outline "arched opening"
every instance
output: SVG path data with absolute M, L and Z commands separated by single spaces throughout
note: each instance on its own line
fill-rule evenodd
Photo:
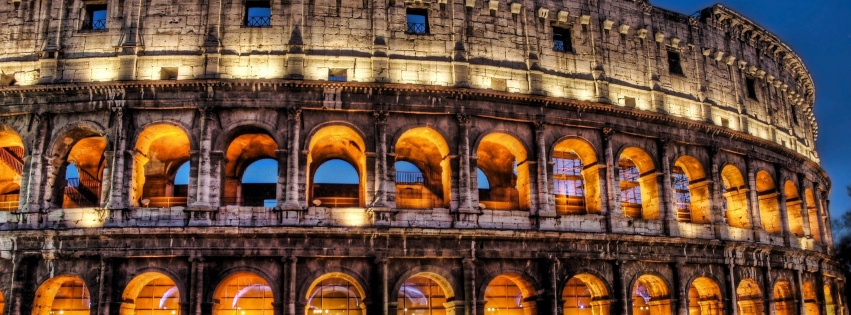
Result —
M 355 167 L 346 161 L 339 159 L 333 159 L 324 162 L 319 166 L 314 174 L 313 195 L 314 205 L 321 205 L 327 207 L 357 207 L 359 204 L 359 191 L 360 193 L 359 176 Z
M 104 166 L 104 152 L 107 144 L 105 137 L 95 136 L 80 139 L 73 145 L 68 153 L 63 166 L 65 170 L 63 179 L 65 180 L 62 203 L 62 208 L 91 207 L 100 205 L 102 173 Z
M 313 205 L 320 205 L 324 207 L 362 207 L 366 205 L 364 200 L 366 182 L 366 158 L 365 154 L 366 146 L 361 136 L 354 130 L 345 126 L 336 125 L 322 128 L 315 133 L 311 138 L 308 145 L 308 167 L 309 199 Z M 333 174 L 327 177 L 326 174 Z
M 427 273 L 418 273 L 405 281 L 399 289 L 397 297 L 397 315 L 446 315 L 446 304 L 448 300 L 451 289 L 445 279 L 433 274 Z
M 275 150 L 279 147 L 276 142 L 266 131 L 256 128 L 247 128 L 232 140 L 225 154 L 226 160 L 224 186 L 222 194 L 224 205 L 231 205 L 257 207 L 263 207 L 269 200 L 275 204 L 278 169 Z M 247 171 L 251 168 L 251 172 Z
M 828 285 L 824 285 L 823 289 L 824 291 L 825 303 L 826 315 L 836 315 L 836 305 L 834 297 L 832 293 L 832 288 Z
M 748 207 L 748 189 L 745 181 L 739 169 L 732 165 L 727 165 L 721 170 L 721 175 L 724 188 L 724 202 L 722 205 L 728 224 L 732 227 L 747 229 L 751 227 L 750 222 L 750 213 Z
M 562 214 L 580 214 L 593 213 L 597 214 L 601 213 L 600 178 L 599 167 L 596 152 L 590 144 L 583 140 L 576 138 L 561 140 L 553 149 L 553 191 L 557 213 Z
M 813 193 L 812 189 L 808 188 L 805 191 L 805 197 L 807 208 L 807 215 L 809 220 L 810 232 L 813 238 L 817 242 L 822 242 L 822 237 L 820 229 L 820 224 L 821 220 L 818 214 L 818 210 Z
M 774 181 L 769 173 L 765 170 L 757 171 L 756 178 L 756 187 L 758 196 L 759 210 L 762 227 L 768 232 L 778 234 L 782 232 L 781 218 L 780 216 L 778 200 L 778 193 Z
M 485 315 L 533 315 L 537 314 L 536 310 L 535 297 L 536 291 L 529 282 L 518 275 L 499 275 L 490 281 L 485 290 L 484 297 L 486 301 L 485 306 Z
M 72 315 L 89 315 L 91 304 L 89 291 L 84 282 L 81 278 L 74 276 L 58 276 L 48 280 L 41 285 L 36 293 L 32 315 L 49 315 L 53 314 Z
M 762 293 L 757 283 L 752 279 L 748 278 L 742 280 L 738 286 L 736 291 L 737 299 L 737 314 L 742 315 L 763 315 L 763 300 Z
M 689 287 L 688 296 L 688 301 L 689 315 L 722 315 L 724 312 L 722 300 L 722 295 L 719 287 L 715 281 L 707 277 L 700 277 L 695 279 Z
M 797 314 L 796 307 L 796 303 L 791 285 L 788 281 L 782 280 L 776 283 L 773 290 L 774 296 L 774 306 L 776 315 L 793 315 Z
M 253 273 L 247 272 L 241 272 L 229 276 L 221 282 L 215 290 L 214 297 L 213 314 L 229 315 L 233 314 L 244 315 L 270 315 L 274 314 L 274 299 L 271 288 L 266 280 Z
M 651 275 L 642 275 L 634 284 L 632 292 L 632 315 L 667 315 L 671 314 L 671 309 L 669 292 L 667 286 L 663 280 L 657 276 Z
M 709 183 L 706 179 L 706 175 L 702 166 L 694 157 L 688 156 L 681 156 L 674 164 L 672 171 L 672 179 L 674 187 L 674 195 L 677 212 L 678 221 L 699 224 L 706 224 L 710 223 L 710 215 L 711 199 L 709 195 Z
M 621 203 L 624 216 L 629 218 L 655 220 L 660 218 L 657 183 L 657 177 L 654 163 L 648 154 L 642 150 L 634 147 L 625 148 L 618 161 L 619 171 L 619 183 L 621 195 Z
M 479 200 L 487 209 L 502 210 L 527 210 L 529 203 L 529 174 L 526 151 L 522 143 L 513 136 L 503 133 L 491 133 L 483 138 L 479 144 L 476 153 L 478 157 L 478 168 L 488 177 L 490 189 L 486 190 L 479 190 Z
M 123 300 L 120 310 L 120 315 L 168 315 L 180 313 L 180 293 L 178 288 L 171 278 L 160 273 L 154 272 L 148 272 L 137 276 L 132 280 L 128 284 L 122 295 Z
M 134 206 L 167 207 L 176 206 L 185 206 L 187 202 L 187 189 L 176 187 L 175 176 L 181 165 L 188 165 L 190 145 L 189 137 L 181 128 L 167 124 L 157 124 L 146 128 L 141 132 L 136 144 L 133 164 L 134 168 L 131 193 L 131 201 Z
M 801 237 L 805 236 L 803 222 L 802 201 L 795 183 L 790 180 L 787 180 L 784 185 L 784 191 L 786 198 L 786 206 L 787 216 L 790 232 L 796 236 Z
M 0 126 L 0 211 L 13 211 L 18 209 L 22 176 L 24 163 L 24 150 L 23 141 L 17 133 L 4 126 Z
M 245 170 L 241 179 L 241 205 L 248 206 L 272 208 L 276 207 L 276 194 L 278 161 L 272 159 L 264 158 L 251 163 Z
M 805 307 L 805 315 L 818 315 L 820 314 L 818 302 L 815 288 L 812 282 L 808 281 L 803 283 L 803 295 Z
M 598 277 L 588 274 L 578 274 L 568 280 L 562 292 L 563 309 L 564 315 L 606 315 L 610 313 L 610 300 L 608 296 L 608 291 L 604 283 Z
M 396 158 L 396 208 L 404 208 L 419 209 L 448 206 L 448 198 L 450 191 L 450 178 L 449 148 L 441 134 L 431 128 L 419 127 L 407 131 L 400 136 L 395 146 Z
M 325 275 L 314 281 L 308 291 L 308 295 L 306 296 L 307 304 L 305 308 L 305 315 L 366 315 L 366 306 L 363 302 L 365 295 L 363 290 L 355 279 L 350 276 L 340 273 L 331 273 Z

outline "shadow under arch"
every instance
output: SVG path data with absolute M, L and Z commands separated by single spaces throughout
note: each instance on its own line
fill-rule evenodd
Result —
M 758 170 L 755 175 L 756 183 L 756 187 L 758 198 L 758 207 L 762 228 L 769 233 L 778 234 L 782 234 L 782 226 L 779 205 L 779 192 L 771 173 L 765 170 Z
M 122 302 L 120 308 L 120 315 L 152 315 L 158 312 L 166 312 L 173 311 L 182 313 L 181 304 L 185 305 L 188 301 L 185 294 L 180 293 L 185 292 L 183 287 L 174 281 L 173 277 L 158 271 L 146 271 L 136 276 L 126 285 L 122 295 Z
M 153 123 L 147 125 L 138 133 L 134 148 L 136 153 L 133 159 L 133 170 L 131 177 L 130 203 L 133 207 L 143 205 L 141 199 L 146 199 L 149 206 L 160 207 L 168 207 L 176 205 L 186 205 L 186 196 L 175 192 L 173 179 L 178 167 L 190 159 L 191 139 L 182 126 L 170 123 Z
M 396 162 L 403 161 L 411 163 L 419 169 L 419 174 L 396 170 L 396 208 L 422 208 L 449 207 L 451 184 L 451 167 L 449 157 L 450 148 L 442 134 L 430 127 L 415 127 L 407 130 L 398 137 L 395 146 Z
M 478 139 L 476 147 L 477 166 L 487 177 L 490 185 L 488 189 L 479 189 L 479 202 L 488 209 L 501 210 L 527 210 L 530 206 L 530 191 L 531 187 L 529 171 L 528 154 L 526 145 L 513 135 L 503 132 L 490 132 Z
M 102 174 L 106 163 L 104 154 L 109 147 L 109 140 L 98 124 L 88 121 L 83 121 L 65 126 L 50 146 L 52 158 L 48 165 L 48 187 L 50 187 L 50 199 L 51 207 L 60 207 L 67 208 L 100 206 L 102 198 Z M 73 164 L 78 172 L 75 178 L 68 177 L 66 173 L 69 164 Z
M 60 275 L 47 280 L 40 285 L 36 292 L 33 307 L 32 315 L 49 315 L 63 311 L 64 315 L 90 315 L 91 297 L 90 292 L 84 280 L 78 276 L 74 275 Z
M 737 303 L 737 314 L 742 315 L 759 315 L 763 314 L 763 295 L 759 285 L 753 278 L 745 278 L 740 281 L 736 289 Z
M 347 124 L 327 123 L 314 129 L 307 143 L 308 154 L 307 159 L 307 166 L 308 200 L 314 201 L 319 200 L 322 205 L 334 207 L 365 207 L 366 189 L 366 145 L 360 132 Z M 327 161 L 337 159 L 348 162 L 358 172 L 357 188 L 346 186 L 317 186 L 315 182 L 315 174 L 319 167 Z M 356 200 L 352 201 L 352 194 L 356 195 Z M 335 193 L 342 191 L 349 192 L 344 194 Z M 356 193 L 350 191 L 357 189 Z
M 690 282 L 687 294 L 688 298 L 688 303 L 689 315 L 716 315 L 723 314 L 724 310 L 722 298 L 724 296 L 716 279 L 705 276 L 700 276 L 695 278 Z
M 711 198 L 709 194 L 709 182 L 703 165 L 694 157 L 687 155 L 683 155 L 676 159 L 673 165 L 672 173 L 674 189 L 674 198 L 678 221 L 683 222 L 699 224 L 707 224 L 711 222 Z
M 658 173 L 656 165 L 652 156 L 642 149 L 635 147 L 624 147 L 618 155 L 619 183 L 621 198 L 621 205 L 623 213 L 625 217 L 637 219 L 658 220 L 661 215 L 659 198 L 660 194 L 657 181 Z
M 724 203 L 721 208 L 726 211 L 726 219 L 728 224 L 732 227 L 746 229 L 751 228 L 751 211 L 748 206 L 748 187 L 744 177 L 738 167 L 733 164 L 725 164 L 721 170 L 721 177 L 723 189 Z
M 0 211 L 10 211 L 17 210 L 19 206 L 21 183 L 22 179 L 26 153 L 22 137 L 16 131 L 9 127 L 4 125 L 0 125 Z

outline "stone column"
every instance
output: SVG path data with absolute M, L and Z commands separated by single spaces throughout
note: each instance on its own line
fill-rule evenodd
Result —
M 459 200 L 458 212 L 477 212 L 477 208 L 472 203 L 472 198 L 471 175 L 472 170 L 471 167 L 471 152 L 469 135 L 469 131 L 471 123 L 471 117 L 467 114 L 461 113 L 456 116 L 459 128 L 458 139 L 459 168 L 458 172 Z
M 673 186 L 671 178 L 672 172 L 672 168 L 670 158 L 670 139 L 666 138 L 659 138 L 659 154 L 661 162 L 661 180 L 656 180 L 661 186 L 661 201 L 659 205 L 664 223 L 666 236 L 679 236 L 679 229 L 677 217 L 677 210 L 674 204 L 674 197 Z
M 828 241 L 828 235 L 825 222 L 825 212 L 823 208 L 822 199 L 821 197 L 822 193 L 819 182 L 813 182 L 813 193 L 814 201 L 817 213 L 818 224 L 819 230 L 817 231 L 821 237 L 821 244 L 830 244 Z
M 389 210 L 390 208 L 387 202 L 388 171 L 387 154 L 388 156 L 386 128 L 389 112 L 383 111 L 375 111 L 373 113 L 375 128 L 376 153 L 375 164 L 375 176 L 374 180 L 375 200 L 371 201 L 373 205 L 373 210 Z
M 297 298 L 296 296 L 297 270 L 297 264 L 298 258 L 294 256 L 289 256 L 287 259 L 287 280 L 286 301 L 287 309 L 285 314 L 290 315 L 303 315 L 303 305 L 302 307 L 302 311 L 300 314 L 297 310 L 296 305 Z
M 462 261 L 464 289 L 464 299 L 465 303 L 468 307 L 465 310 L 464 315 L 475 315 L 479 313 L 478 311 L 476 289 L 476 271 L 475 258 L 464 258 Z
M 734 258 L 729 256 L 725 259 L 727 260 L 726 273 L 728 284 L 729 303 L 725 303 L 727 306 L 727 313 L 733 315 L 737 315 L 738 310 L 737 305 L 738 304 L 736 291 L 737 287 L 735 279 L 735 267 Z
M 612 143 L 612 137 L 614 134 L 614 130 L 610 128 L 603 128 L 602 135 L 604 151 L 604 161 L 605 165 L 599 173 L 601 177 L 600 182 L 606 187 L 601 187 L 601 197 L 603 201 L 604 215 L 606 215 L 607 225 L 607 232 L 611 233 L 615 228 L 614 221 L 624 218 L 620 200 L 619 169 L 617 166 L 617 157 L 614 156 L 614 151 Z
M 191 296 L 190 300 L 194 300 L 194 303 L 191 307 L 191 311 L 196 315 L 208 314 L 211 312 L 204 312 L 203 308 L 204 278 L 204 258 L 200 256 L 194 255 L 189 258 L 191 266 L 191 282 L 189 290 Z
M 113 286 L 107 285 L 112 282 L 112 270 L 109 259 L 107 257 L 101 256 L 100 261 L 98 285 L 99 285 L 97 298 L 99 306 L 97 314 L 103 315 L 111 315 L 110 308 L 113 304 L 111 299 Z M 116 305 L 120 307 L 121 302 L 117 302 Z
M 381 315 L 385 315 L 396 314 L 396 306 L 391 310 L 389 306 L 389 300 L 390 290 L 388 282 L 388 267 L 389 259 L 386 257 L 376 257 L 375 262 L 378 266 L 379 275 L 380 281 L 380 290 L 382 307 L 381 311 Z
M 619 314 L 624 315 L 630 314 L 631 303 L 630 299 L 631 297 L 629 283 L 628 279 L 625 279 L 623 263 L 622 261 L 615 260 L 613 268 L 613 287 L 615 303 L 611 308 L 613 315 Z
M 687 302 L 688 296 L 688 289 L 685 282 L 686 277 L 687 277 L 683 271 L 684 265 L 684 260 L 672 264 L 673 269 L 675 277 L 671 280 L 676 292 L 675 300 L 671 301 L 675 305 L 677 310 L 677 314 L 682 315 L 689 315 L 689 310 Z
M 791 232 L 788 217 L 787 198 L 784 187 L 783 172 L 779 165 L 775 165 L 775 170 L 776 174 L 775 179 L 775 188 L 777 192 L 778 200 L 778 212 L 780 216 L 782 230 L 781 231 L 784 241 L 784 245 L 791 246 L 796 236 Z
M 287 127 L 288 131 L 287 144 L 288 155 L 286 159 L 286 182 L 284 203 L 280 206 L 284 210 L 300 210 L 302 207 L 299 201 L 298 191 L 299 179 L 299 166 L 301 111 L 301 108 L 287 108 Z
M 797 290 L 792 290 L 797 292 L 799 296 L 796 296 L 798 311 L 800 315 L 807 315 L 806 308 L 806 303 L 804 295 L 802 273 L 802 269 L 796 269 L 795 272 L 795 279 Z M 798 267 L 796 268 L 801 268 L 800 264 Z
M 110 209 L 122 209 L 128 207 L 128 199 L 125 181 L 125 175 L 130 174 L 127 170 L 132 170 L 132 166 L 128 168 L 125 167 L 126 160 L 126 154 L 133 151 L 125 151 L 127 147 L 127 136 L 128 122 L 126 122 L 125 111 L 123 107 L 123 102 L 119 100 L 111 101 L 118 104 L 112 104 L 111 109 L 114 115 L 113 129 L 112 150 L 114 154 L 111 158 L 111 168 L 102 185 L 110 188 L 104 192 L 108 192 L 108 198 L 101 198 L 106 200 L 106 207 Z M 106 169 L 103 174 L 107 174 Z
M 768 299 L 768 297 L 773 290 L 770 284 L 772 278 L 771 275 L 771 270 L 770 259 L 767 255 L 761 263 L 766 267 L 763 267 L 763 276 L 762 287 L 761 289 L 763 293 L 763 307 L 764 315 L 774 315 L 774 299 Z
M 536 213 L 540 218 L 556 217 L 557 215 L 552 203 L 550 201 L 552 198 L 549 189 L 548 159 L 546 139 L 546 125 L 542 122 L 536 122 L 535 127 L 537 159 L 537 178 L 538 204 Z
M 46 190 L 45 184 L 44 155 L 46 145 L 49 127 L 49 114 L 44 114 L 31 114 L 28 131 L 32 130 L 35 135 L 33 139 L 29 141 L 29 146 L 24 148 L 29 154 L 24 157 L 24 165 L 21 177 L 20 192 L 19 212 L 38 212 L 41 208 L 40 202 L 43 198 Z
M 286 192 L 287 170 L 289 151 L 288 149 L 275 149 L 275 155 L 277 163 L 277 176 L 276 187 L 275 192 L 276 204 L 279 208 L 284 204 Z
M 753 156 L 748 155 L 746 158 L 746 173 L 749 197 L 748 200 L 748 208 L 751 215 L 751 225 L 754 232 L 754 242 L 761 242 L 764 230 L 762 226 L 758 198 L 758 193 L 756 187 L 756 169 Z
M 187 187 L 187 205 L 192 205 L 197 203 L 197 197 L 198 197 L 196 184 L 195 186 L 194 183 L 198 183 L 199 160 L 201 159 L 199 150 L 189 150 L 189 174 L 188 183 L 191 183 Z
M 726 218 L 726 212 L 722 209 L 724 188 L 723 189 L 720 168 L 720 156 L 719 158 L 720 146 L 714 143 L 709 149 L 711 166 L 710 169 L 709 187 L 709 191 L 711 206 L 710 221 L 713 227 L 716 239 L 727 239 L 728 234 L 726 229 L 729 225 Z
M 798 172 L 797 177 L 798 181 L 797 182 L 798 193 L 800 201 L 801 222 L 804 236 L 810 240 L 812 240 L 812 232 L 810 227 L 808 205 L 806 195 L 806 188 L 804 184 L 806 180 L 804 174 Z
M 194 177 L 195 181 L 190 181 L 190 187 L 195 186 L 194 204 L 189 204 L 190 208 L 205 210 L 212 209 L 210 189 L 212 177 L 212 163 L 210 154 L 212 150 L 212 127 L 215 113 L 213 108 L 199 107 L 200 125 L 200 131 L 199 154 L 197 166 L 197 175 Z

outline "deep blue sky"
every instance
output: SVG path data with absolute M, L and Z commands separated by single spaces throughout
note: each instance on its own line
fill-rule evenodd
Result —
M 844 212 L 851 210 L 851 199 L 847 194 L 846 188 L 851 185 L 851 117 L 851 82 L 847 79 L 851 72 L 851 28 L 847 22 L 851 14 L 851 0 L 736 0 L 724 1 L 649 0 L 652 5 L 682 13 L 689 14 L 718 3 L 743 15 L 776 35 L 796 52 L 803 60 L 814 79 L 816 92 L 815 112 L 819 127 L 817 145 L 822 165 L 827 171 L 833 183 L 830 197 L 832 217 L 837 218 Z

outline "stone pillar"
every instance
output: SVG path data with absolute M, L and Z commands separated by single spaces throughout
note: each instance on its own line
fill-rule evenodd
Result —
M 795 284 L 798 290 L 792 289 L 799 294 L 796 297 L 798 309 L 798 313 L 801 315 L 807 315 L 806 308 L 806 303 L 804 295 L 802 273 L 802 269 L 796 269 L 795 272 Z M 796 266 L 797 268 L 801 268 L 801 266 Z
M 464 299 L 466 307 L 465 310 L 464 315 L 477 315 L 479 312 L 477 304 L 476 285 L 476 271 L 475 258 L 465 258 L 462 260 L 464 291 Z
M 538 202 L 536 214 L 541 218 L 554 217 L 557 215 L 552 203 L 549 188 L 548 159 L 546 139 L 546 125 L 542 122 L 536 122 L 535 127 L 537 159 L 537 178 Z
M 748 200 L 748 208 L 751 215 L 751 225 L 754 232 L 754 242 L 761 242 L 765 230 L 762 227 L 758 198 L 758 194 L 756 186 L 756 169 L 753 156 L 748 155 L 746 158 L 746 173 L 749 197 Z
M 791 232 L 790 228 L 787 204 L 787 198 L 784 187 L 785 187 L 785 182 L 783 179 L 782 170 L 778 164 L 775 168 L 776 175 L 775 178 L 775 185 L 778 197 L 778 210 L 780 217 L 782 230 L 781 231 L 784 241 L 784 246 L 790 246 L 796 238 L 794 234 Z
M 390 290 L 388 282 L 388 267 L 389 259 L 386 257 L 376 257 L 375 262 L 378 266 L 379 277 L 380 281 L 380 290 L 382 307 L 381 311 L 381 315 L 385 315 L 396 314 L 395 306 L 391 313 L 389 305 L 389 300 Z
M 373 210 L 389 210 L 390 208 L 387 202 L 388 171 L 387 158 L 387 140 L 386 129 L 389 112 L 383 111 L 375 111 L 373 113 L 375 128 L 375 142 L 376 150 L 374 183 L 375 195 L 374 200 L 371 201 Z
M 722 209 L 724 188 L 723 189 L 720 168 L 719 154 L 720 148 L 717 144 L 713 144 L 709 149 L 711 166 L 710 166 L 709 191 L 711 206 L 710 222 L 712 224 L 716 239 L 727 239 L 728 234 L 726 229 L 729 225 L 725 211 Z
M 114 154 L 111 158 L 111 169 L 108 174 L 105 169 L 103 173 L 109 175 L 104 177 L 103 186 L 109 189 L 104 191 L 108 193 L 108 198 L 101 198 L 106 200 L 106 207 L 110 209 L 122 209 L 128 206 L 128 197 L 125 182 L 125 175 L 130 174 L 125 166 L 126 158 L 127 138 L 128 123 L 126 122 L 125 113 L 122 102 L 123 101 L 111 101 L 118 104 L 112 104 L 111 109 L 114 115 L 113 128 L 112 150 Z M 128 169 L 132 170 L 132 166 Z
M 200 138 L 197 168 L 197 175 L 194 177 L 195 181 L 190 181 L 190 187 L 195 186 L 194 204 L 190 203 L 189 208 L 204 210 L 212 209 L 210 187 L 213 183 L 211 177 L 214 176 L 212 168 L 211 154 L 212 148 L 212 132 L 215 112 L 213 108 L 199 107 L 200 115 Z
M 286 302 L 287 308 L 285 314 L 288 315 L 300 315 L 304 314 L 303 309 L 304 306 L 302 305 L 301 313 L 298 312 L 296 306 L 297 296 L 296 298 L 297 268 L 297 264 L 298 258 L 294 256 L 289 256 L 287 259 L 287 270 L 285 271 L 287 274 L 287 279 Z
M 615 303 L 614 302 L 611 308 L 611 315 L 625 315 L 630 314 L 631 303 L 630 298 L 631 298 L 629 282 L 625 277 L 624 272 L 623 262 L 615 260 L 613 263 L 613 287 Z
M 601 196 L 604 203 L 603 206 L 605 212 L 607 223 L 607 232 L 610 233 L 615 229 L 614 221 L 619 220 L 623 218 L 623 213 L 620 200 L 619 169 L 617 166 L 617 157 L 614 156 L 614 151 L 612 143 L 612 137 L 614 134 L 614 130 L 610 128 L 603 128 L 602 135 L 604 151 L 604 161 L 605 165 L 599 173 L 601 177 L 600 183 L 606 187 L 601 187 Z
M 198 183 L 199 162 L 201 158 L 199 150 L 189 150 L 189 174 L 188 183 L 191 183 L 187 187 L 187 205 L 192 205 L 197 203 L 198 194 L 197 191 L 197 187 L 192 184 Z
M 550 305 L 542 305 L 537 308 L 540 310 L 540 315 L 558 315 L 563 314 L 563 305 L 561 302 L 561 294 L 558 286 L 560 282 L 559 271 L 560 261 L 556 258 L 551 258 L 546 261 L 549 262 L 547 279 L 549 280 L 547 284 L 549 287 L 550 292 L 549 296 L 542 296 L 544 302 L 550 303 Z
M 288 162 L 289 150 L 285 149 L 275 149 L 275 155 L 277 163 L 277 177 L 275 193 L 276 204 L 280 209 L 285 201 L 286 190 L 287 172 L 287 167 Z
M 660 211 L 662 211 L 665 229 L 665 234 L 672 237 L 679 236 L 679 229 L 677 217 L 677 210 L 674 204 L 674 197 L 673 186 L 671 178 L 672 172 L 672 168 L 670 158 L 670 139 L 666 138 L 659 138 L 659 154 L 661 162 L 661 180 L 657 179 L 657 183 L 662 186 L 661 193 Z
M 729 303 L 725 303 L 727 306 L 727 314 L 736 315 L 738 311 L 737 302 L 738 304 L 736 292 L 737 286 L 735 279 L 735 266 L 733 257 L 727 257 L 726 276 L 728 283 L 727 289 L 729 297 Z
M 97 314 L 103 315 L 111 315 L 110 308 L 113 304 L 111 299 L 113 286 L 107 285 L 112 282 L 112 270 L 109 259 L 101 255 L 100 262 L 98 284 L 99 285 L 97 298 L 99 306 Z M 117 306 L 120 305 L 120 302 L 116 302 Z M 113 313 L 117 314 L 117 310 Z
M 301 108 L 287 108 L 287 125 L 288 133 L 287 141 L 288 155 L 286 159 L 286 182 L 284 203 L 280 206 L 284 210 L 300 210 L 302 207 L 299 201 L 298 189 L 299 183 L 299 165 Z
M 223 187 L 224 168 L 225 158 L 223 151 L 216 150 L 209 152 L 210 170 L 209 180 L 211 184 L 208 190 L 209 197 L 208 202 L 212 209 L 215 209 L 221 205 L 221 187 Z
M 813 182 L 813 196 L 816 209 L 817 213 L 818 223 L 819 230 L 817 231 L 821 237 L 822 244 L 830 244 L 833 242 L 828 242 L 828 235 L 825 222 L 825 212 L 823 208 L 822 199 L 821 197 L 822 193 L 819 182 Z
M 807 239 L 812 240 L 812 232 L 810 227 L 808 205 L 806 195 L 806 187 L 804 184 L 806 180 L 804 174 L 798 172 L 797 177 L 798 181 L 797 182 L 798 193 L 800 201 L 801 222 L 804 235 Z M 803 312 L 802 315 L 806 315 Z M 811 246 L 811 244 L 807 246 Z
M 459 168 L 458 172 L 459 200 L 458 212 L 477 212 L 478 209 L 472 204 L 472 191 L 475 187 L 471 187 L 472 181 L 470 176 L 475 176 L 471 167 L 471 152 L 469 135 L 469 131 L 471 123 L 471 119 L 470 115 L 461 113 L 456 116 L 459 128 L 458 139 Z
M 763 267 L 763 276 L 762 287 L 761 289 L 763 293 L 763 307 L 764 315 L 775 315 L 774 308 L 774 300 L 767 297 L 772 295 L 773 289 L 771 286 L 771 270 L 770 259 L 767 255 L 761 263 L 766 267 Z
M 676 308 L 676 313 L 680 315 L 689 315 L 689 310 L 687 301 L 688 297 L 688 283 L 685 282 L 687 276 L 684 272 L 684 260 L 672 264 L 674 277 L 672 280 L 672 284 L 675 289 L 676 295 L 671 302 Z
M 20 187 L 20 193 L 19 212 L 37 212 L 41 209 L 40 202 L 43 198 L 47 187 L 45 187 L 44 156 L 47 135 L 48 137 L 49 114 L 44 114 L 31 114 L 28 130 L 35 134 L 34 138 L 30 142 L 30 147 L 24 147 L 25 151 L 30 153 L 24 157 L 24 164 L 22 177 Z
M 211 312 L 204 312 L 203 308 L 204 278 L 204 258 L 200 256 L 193 256 L 189 259 L 191 266 L 191 282 L 189 290 L 191 298 L 194 302 L 191 308 L 192 313 L 195 315 L 209 314 Z

